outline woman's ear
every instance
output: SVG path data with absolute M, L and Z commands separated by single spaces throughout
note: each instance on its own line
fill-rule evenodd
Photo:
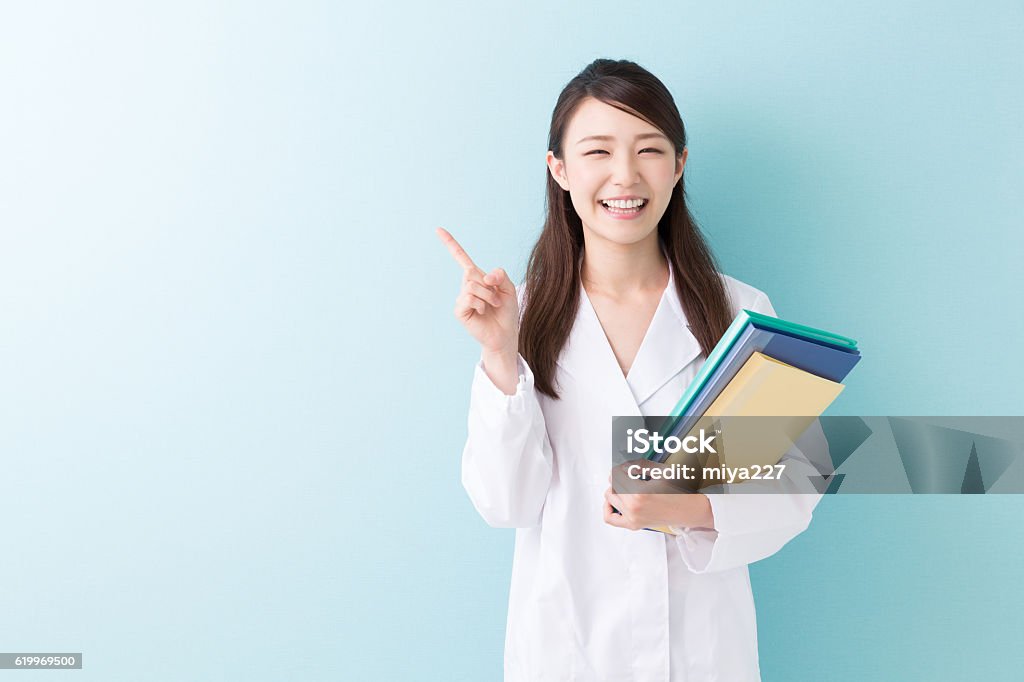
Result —
M 569 186 L 566 174 L 564 161 L 557 158 L 552 151 L 548 150 L 546 157 L 547 165 L 552 176 L 563 190 L 569 191 Z
M 674 177 L 675 179 L 673 184 L 679 181 L 682 175 L 688 153 L 688 149 L 684 146 L 682 153 L 676 157 L 676 165 Z

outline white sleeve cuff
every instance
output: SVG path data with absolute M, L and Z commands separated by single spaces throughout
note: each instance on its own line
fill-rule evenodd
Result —
M 528 402 L 527 397 L 533 390 L 534 378 L 532 372 L 521 355 L 517 355 L 517 363 L 518 381 L 514 395 L 507 395 L 495 385 L 484 369 L 482 358 L 475 366 L 474 375 L 471 391 L 473 403 L 484 407 L 486 411 L 504 414 L 522 413 L 527 410 Z
M 670 525 L 671 530 L 677 534 L 675 540 L 683 561 L 689 570 L 694 573 L 704 573 L 711 562 L 719 533 L 715 529 L 675 527 Z

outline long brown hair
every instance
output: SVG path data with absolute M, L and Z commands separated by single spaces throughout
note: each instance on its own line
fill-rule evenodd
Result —
M 546 217 L 541 235 L 531 253 L 526 270 L 524 307 L 519 334 L 519 350 L 534 373 L 536 390 L 552 398 L 559 399 L 554 383 L 556 361 L 567 341 L 580 303 L 580 275 L 577 265 L 584 246 L 582 223 L 571 203 L 569 192 L 561 188 L 550 174 L 546 172 Z M 673 273 L 679 297 L 694 336 L 706 357 L 732 321 L 726 292 L 713 256 L 687 206 L 683 178 L 673 188 L 669 204 L 658 226 L 658 238 Z M 591 97 L 643 119 L 663 132 L 673 143 L 677 158 L 686 146 L 686 131 L 671 94 L 660 80 L 641 66 L 626 60 L 597 59 L 581 71 L 562 90 L 552 114 L 548 147 L 557 159 L 563 159 L 562 140 L 571 117 L 584 99 Z

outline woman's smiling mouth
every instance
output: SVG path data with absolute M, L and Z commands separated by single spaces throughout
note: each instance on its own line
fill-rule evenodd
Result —
M 616 219 L 632 219 L 640 215 L 649 203 L 649 199 L 637 198 L 631 198 L 629 199 L 617 199 L 599 200 L 599 203 L 606 214 Z

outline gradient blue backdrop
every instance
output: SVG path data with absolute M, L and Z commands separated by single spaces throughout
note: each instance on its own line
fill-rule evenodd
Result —
M 489 529 L 475 514 L 458 481 L 475 345 L 450 314 L 461 274 L 432 232 L 437 224 L 449 228 L 483 267 L 504 266 L 518 278 L 541 223 L 547 122 L 558 91 L 584 64 L 599 56 L 634 59 L 659 75 L 674 93 L 691 137 L 686 187 L 725 271 L 768 292 L 779 314 L 858 337 L 865 356 L 833 414 L 1021 414 L 1024 378 L 1019 360 L 1024 153 L 1024 6 L 1019 2 L 701 3 L 524 2 L 489 8 L 473 3 L 8 2 L 0 20 L 0 651 L 83 651 L 85 670 L 46 675 L 59 680 L 213 679 L 262 680 L 491 680 L 500 674 L 513 531 Z M 1020 679 L 1024 556 L 1020 527 L 1024 498 L 878 497 L 825 499 L 810 529 L 775 556 L 752 566 L 765 680 Z

